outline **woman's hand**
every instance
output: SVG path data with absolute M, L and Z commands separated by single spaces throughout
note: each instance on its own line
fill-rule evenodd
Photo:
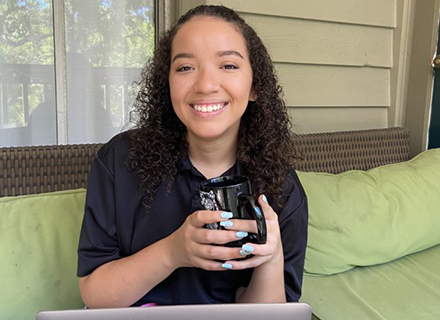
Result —
M 273 263 L 282 264 L 284 259 L 279 224 L 277 215 L 267 201 L 266 197 L 263 195 L 259 197 L 258 201 L 263 211 L 266 220 L 267 232 L 267 240 L 265 244 L 261 244 L 247 243 L 240 248 L 236 249 L 241 256 L 242 257 L 251 254 L 254 256 L 245 260 L 235 261 L 231 260 L 225 261 L 225 265 L 231 269 L 235 270 L 251 268 L 260 266 L 260 265 Z M 239 230 L 246 231 L 250 233 L 257 233 L 256 221 L 252 220 L 234 219 L 232 227 L 227 227 L 228 230 Z
M 284 285 L 284 257 L 279 224 L 277 215 L 268 203 L 265 196 L 259 196 L 259 203 L 265 216 L 267 228 L 267 240 L 265 244 L 260 244 L 246 243 L 240 250 L 243 255 L 251 254 L 254 256 L 246 260 L 234 261 L 226 261 L 225 264 L 229 264 L 230 269 L 236 270 L 254 268 L 251 280 L 248 285 L 237 289 L 236 294 L 236 302 L 243 303 L 279 303 L 286 302 L 286 297 Z M 234 227 L 242 229 L 251 232 L 256 232 L 256 225 L 255 221 L 249 220 L 238 220 Z
M 241 220 L 227 220 L 233 215 L 227 212 L 217 211 L 199 210 L 188 216 L 182 226 L 169 236 L 172 255 L 171 260 L 175 268 L 184 267 L 196 267 L 208 270 L 228 270 L 222 266 L 224 261 L 241 258 L 240 252 L 240 248 L 233 248 L 221 246 L 229 242 L 237 241 L 248 234 L 242 232 L 247 230 L 236 229 L 235 223 L 242 225 L 253 232 L 256 230 L 256 224 L 240 223 Z M 204 225 L 213 223 L 218 223 L 229 228 L 229 230 L 213 230 L 205 228 Z

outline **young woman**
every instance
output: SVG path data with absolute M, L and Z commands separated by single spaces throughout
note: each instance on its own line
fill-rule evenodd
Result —
M 274 302 L 297 301 L 300 296 L 307 235 L 307 199 L 292 166 L 295 155 L 287 112 L 269 55 L 256 33 L 233 10 L 220 6 L 200 6 L 183 15 L 174 27 L 162 36 L 152 61 L 143 72 L 143 79 L 136 103 L 139 119 L 137 129 L 117 135 L 99 151 L 93 162 L 90 173 L 85 212 L 78 252 L 78 272 L 81 295 L 87 307 L 119 307 L 156 303 L 160 305 L 241 302 Z M 268 232 L 266 245 L 249 243 L 242 248 L 232 248 L 218 245 L 237 240 L 256 230 L 255 221 L 230 219 L 227 213 L 202 210 L 199 194 L 200 183 L 206 179 L 225 175 L 248 175 L 265 216 Z M 207 230 L 203 225 L 221 221 L 227 230 Z M 244 252 L 253 256 L 241 261 Z

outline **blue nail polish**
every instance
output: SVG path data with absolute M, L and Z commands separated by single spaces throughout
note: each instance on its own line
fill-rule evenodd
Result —
M 231 221 L 222 221 L 221 220 L 220 225 L 224 227 L 229 227 L 233 226 L 233 222 Z
M 239 252 L 240 256 L 245 256 L 249 255 L 249 253 L 241 249 Z
M 223 263 L 222 266 L 223 268 L 228 269 L 232 269 L 233 266 L 231 264 L 227 263 Z
M 250 253 L 254 251 L 254 247 L 250 245 L 245 244 L 245 245 L 242 246 L 242 250 L 247 252 Z
M 221 214 L 221 218 L 225 219 L 229 219 L 233 217 L 233 213 L 231 212 L 222 212 Z
M 263 195 L 262 198 L 263 202 L 266 203 L 267 203 L 267 199 L 265 195 Z
M 247 236 L 248 236 L 248 232 L 244 231 L 238 231 L 236 234 L 237 237 L 239 238 L 243 238 Z

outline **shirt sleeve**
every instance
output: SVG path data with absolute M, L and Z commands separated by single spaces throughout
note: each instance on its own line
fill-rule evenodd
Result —
M 307 242 L 308 216 L 308 211 L 307 198 L 298 178 L 294 171 L 289 178 L 289 185 L 290 193 L 284 206 L 279 213 L 279 219 L 284 258 L 284 271 L 286 296 L 287 302 L 297 302 L 301 295 L 301 291 L 306 248 Z
M 85 210 L 79 242 L 78 251 L 78 261 L 77 276 L 82 277 L 88 275 L 100 266 L 110 261 L 121 258 L 118 242 L 118 238 L 116 230 L 115 215 L 114 173 L 112 172 L 111 153 L 106 150 L 101 149 L 97 154 L 93 160 L 89 176 L 86 199 Z

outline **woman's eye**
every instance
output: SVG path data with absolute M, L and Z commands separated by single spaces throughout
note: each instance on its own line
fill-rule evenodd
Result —
M 188 66 L 184 66 L 180 67 L 175 71 L 179 72 L 183 72 L 192 70 L 192 67 Z
M 237 69 L 239 68 L 235 65 L 231 64 L 228 64 L 221 67 L 224 69 L 230 70 Z

